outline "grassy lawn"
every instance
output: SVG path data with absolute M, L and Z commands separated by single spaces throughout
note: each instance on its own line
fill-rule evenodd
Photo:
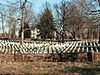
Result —
M 67 73 L 81 73 L 83 75 L 100 75 L 100 68 L 96 68 L 96 66 L 91 64 L 74 63 L 73 65 L 73 63 L 59 62 L 30 62 L 32 63 L 28 62 L 26 63 L 24 62 L 16 62 L 12 63 L 4 63 L 0 64 L 0 74 L 9 74 L 24 75 L 65 75 Z

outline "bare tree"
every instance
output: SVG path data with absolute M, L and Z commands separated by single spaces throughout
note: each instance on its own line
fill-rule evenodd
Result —
M 16 35 L 16 30 L 17 22 L 16 24 L 17 18 L 17 14 L 16 16 L 17 13 L 16 6 L 11 6 L 13 7 L 8 7 L 8 13 L 5 15 L 7 15 L 6 18 L 7 18 L 6 22 L 8 29 L 8 33 L 11 38 L 14 38 Z
M 56 9 L 57 13 L 59 16 L 60 25 L 62 30 L 61 29 L 62 39 L 62 43 L 64 40 L 64 35 L 65 31 L 67 31 L 72 34 L 73 38 L 75 39 L 76 28 L 78 28 L 78 24 L 80 21 L 79 16 L 80 18 L 79 13 L 79 11 L 78 11 L 76 6 L 73 4 L 69 2 L 67 2 L 64 0 L 62 0 L 61 5 L 60 7 L 56 5 Z
M 92 10 L 95 10 L 95 6 L 93 5 L 91 1 L 83 0 L 78 0 L 77 4 L 76 2 L 75 4 L 74 0 L 72 1 L 74 2 L 69 2 L 65 0 L 61 0 L 63 1 L 58 5 L 56 5 L 56 8 L 55 6 L 57 13 L 59 22 L 60 30 L 61 28 L 62 40 L 63 43 L 64 38 L 66 35 L 65 36 L 63 35 L 65 32 L 66 31 L 71 34 L 73 39 L 79 38 L 80 37 L 80 33 L 79 33 L 82 28 L 82 26 L 83 28 L 85 24 L 84 24 L 85 22 L 88 26 L 88 29 L 90 25 L 90 29 L 92 27 L 93 23 L 90 19 L 90 15 L 89 15 Z
M 22 37 L 23 39 L 26 38 L 30 38 L 31 36 L 31 31 L 30 31 L 32 26 L 34 22 L 35 17 L 34 14 L 33 10 L 32 9 L 32 5 L 31 4 L 26 1 L 28 0 L 26 0 L 24 4 L 23 2 L 23 5 L 21 7 L 21 17 L 22 15 L 21 22 L 21 27 L 19 33 L 19 37 L 23 36 Z

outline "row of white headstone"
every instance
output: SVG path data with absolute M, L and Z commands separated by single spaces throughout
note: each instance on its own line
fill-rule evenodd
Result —
M 40 53 L 45 53 L 49 54 L 50 53 L 55 53 L 53 54 L 58 53 L 62 53 L 60 52 L 65 53 L 72 53 L 79 52 L 77 53 L 82 52 L 99 52 L 100 50 L 100 44 L 99 46 L 98 41 L 73 41 L 61 43 L 55 42 L 47 42 L 45 41 L 41 42 L 37 42 L 35 41 L 31 43 L 24 43 L 20 44 L 20 42 L 16 42 L 12 40 L 13 41 L 5 40 L 0 40 L 0 52 L 5 54 L 10 53 L 14 54 L 15 52 L 18 53 L 24 54 L 31 53 L 35 54 Z

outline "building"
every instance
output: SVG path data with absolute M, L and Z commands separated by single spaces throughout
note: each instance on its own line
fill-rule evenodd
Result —
M 40 32 L 38 28 L 37 30 L 36 26 L 32 31 L 31 29 L 31 39 L 41 39 L 40 35 L 39 37 Z

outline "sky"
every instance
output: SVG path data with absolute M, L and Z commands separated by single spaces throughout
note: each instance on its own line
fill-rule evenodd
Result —
M 46 2 L 48 2 L 49 3 L 51 8 L 52 8 L 54 4 L 58 3 L 62 0 L 26 0 L 32 3 L 33 10 L 37 13 L 38 13 L 43 10 L 43 8 Z M 0 3 L 8 5 L 11 3 L 13 3 L 17 1 L 21 1 L 19 0 L 0 0 Z M 23 1 L 25 0 L 20 0 Z
M 53 8 L 53 6 L 54 4 L 57 4 L 61 2 L 61 0 L 26 0 L 32 3 L 33 10 L 37 13 L 41 12 L 43 10 L 44 5 L 45 5 L 46 1 L 49 3 L 51 8 Z M 9 3 L 13 3 L 18 1 L 20 1 L 20 0 L 0 0 L 0 5 L 2 3 L 3 4 L 9 5 Z M 93 1 L 93 4 L 96 5 L 97 8 L 98 8 L 96 2 L 95 2 L 96 0 L 90 0 L 90 1 Z M 66 1 L 73 1 L 73 0 L 66 0 Z M 24 0 L 21 0 L 21 1 L 24 1 Z M 2 7 L 4 7 L 3 5 Z M 78 1 L 78 0 L 75 0 Z M 88 1 L 88 0 L 87 0 Z M 1 6 L 0 6 L 1 7 Z M 0 9 L 1 9 L 1 8 Z
M 33 11 L 35 11 L 37 13 L 41 12 L 43 9 L 44 8 L 46 2 L 48 2 L 50 4 L 50 6 L 52 8 L 54 7 L 53 5 L 55 4 L 57 4 L 61 2 L 61 0 L 26 0 L 32 3 Z M 10 3 L 13 3 L 18 1 L 20 1 L 20 0 L 0 0 L 0 5 L 2 3 L 3 4 L 9 5 Z M 97 5 L 96 2 L 93 2 L 94 5 Z M 73 0 L 66 0 L 66 1 L 73 1 Z M 21 1 L 24 1 L 24 0 L 21 0 Z M 93 0 L 90 0 L 90 1 L 93 1 Z M 3 8 L 4 6 L 2 6 Z M 78 0 L 75 1 L 78 1 Z M 95 1 L 95 0 L 94 0 Z M 0 7 L 1 7 L 1 6 Z M 6 7 L 6 6 L 5 7 Z M 97 7 L 98 8 L 98 7 Z M 1 8 L 0 9 L 1 9 Z
M 42 6 L 43 8 L 44 6 L 46 2 L 46 1 L 50 3 L 50 7 L 52 8 L 55 3 L 58 3 L 62 0 L 33 0 L 35 1 L 31 0 L 29 1 L 32 1 L 33 5 L 33 9 L 34 9 L 38 12 L 42 10 Z

